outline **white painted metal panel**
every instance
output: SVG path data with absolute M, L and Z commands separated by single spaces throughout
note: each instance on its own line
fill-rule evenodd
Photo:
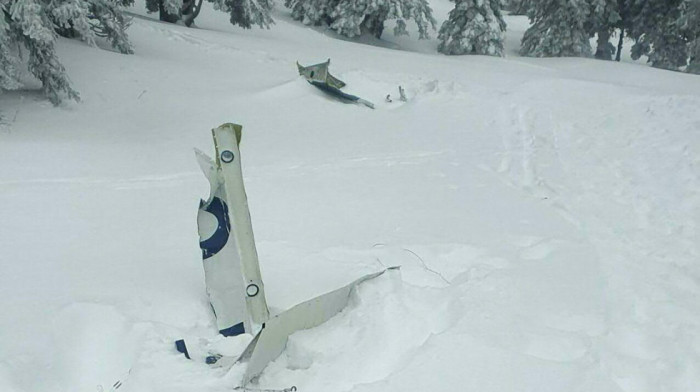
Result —
M 286 311 L 270 319 L 238 360 L 247 363 L 247 369 L 242 383 L 245 385 L 260 374 L 270 362 L 274 360 L 281 354 L 285 347 L 289 336 L 297 331 L 311 328 L 321 325 L 337 314 L 346 307 L 352 290 L 358 285 L 363 282 L 383 274 L 386 270 L 371 274 L 358 279 L 347 285 L 335 290 L 294 306 Z M 395 267 L 388 270 L 398 270 Z
M 266 303 L 264 286 L 262 281 L 246 194 L 243 181 L 239 146 L 239 142 L 242 129 L 241 125 L 226 123 L 212 130 L 217 155 L 216 164 L 220 168 L 227 200 L 232 221 L 232 232 L 235 238 L 241 262 L 242 272 L 245 282 L 246 300 L 248 311 L 255 323 L 260 324 L 266 322 L 269 317 L 269 311 Z
M 246 308 L 245 282 L 241 272 L 242 268 L 235 238 L 230 232 L 231 224 L 230 210 L 227 205 L 226 196 L 222 179 L 212 160 L 202 152 L 196 151 L 197 158 L 201 168 L 210 183 L 210 195 L 208 199 L 200 203 L 197 219 L 200 244 L 203 254 L 203 263 L 207 293 L 212 307 L 216 315 L 216 321 L 218 330 L 225 334 L 236 334 L 246 332 L 252 333 L 250 317 Z

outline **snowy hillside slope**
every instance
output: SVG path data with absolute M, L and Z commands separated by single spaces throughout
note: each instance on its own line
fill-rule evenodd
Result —
M 349 42 L 291 21 L 279 5 L 274 29 L 245 31 L 228 26 L 227 15 L 205 8 L 194 30 L 137 17 L 129 31 L 137 53 L 128 57 L 62 39 L 58 51 L 84 101 L 55 108 L 31 90 L 0 95 L 6 123 L 0 127 L 0 310 L 0 392 L 91 392 L 123 379 L 122 391 L 231 391 L 237 377 L 182 358 L 172 347 L 174 338 L 208 336 L 222 350 L 235 350 L 241 342 L 217 337 L 205 293 L 195 220 L 198 201 L 209 191 L 191 148 L 212 151 L 210 129 L 226 121 L 243 124 L 243 170 L 269 303 L 274 313 L 389 265 L 402 265 L 401 271 L 361 285 L 348 309 L 323 326 L 293 335 L 284 354 L 262 374 L 257 388 L 297 387 L 303 392 L 350 391 L 568 391 L 627 392 L 695 391 L 700 383 L 700 97 L 700 77 L 625 63 L 620 64 L 584 59 L 529 59 L 516 56 L 519 28 L 509 32 L 508 58 L 438 56 L 434 40 L 418 42 L 386 35 L 387 48 Z M 348 83 L 346 90 L 376 103 L 377 110 L 334 102 L 298 78 L 295 63 L 310 64 L 329 59 L 332 73 Z M 408 102 L 383 102 L 388 93 L 397 99 L 399 84 L 407 90 Z M 442 21 L 453 3 L 435 2 L 436 18 Z M 522 17 L 507 20 L 522 27 Z

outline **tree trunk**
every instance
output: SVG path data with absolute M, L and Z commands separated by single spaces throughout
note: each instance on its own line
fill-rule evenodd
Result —
M 361 31 L 365 31 L 370 33 L 378 39 L 380 39 L 383 32 L 384 26 L 384 22 L 386 18 L 387 12 L 380 11 L 379 13 L 369 14 L 371 15 L 366 15 L 361 25 Z
M 63 37 L 68 38 L 77 38 L 78 36 L 77 31 L 74 29 L 72 21 L 69 21 L 70 26 L 68 27 L 56 27 L 55 30 L 57 34 Z
M 595 54 L 595 58 L 605 60 L 612 60 L 612 55 L 611 46 L 613 46 L 609 43 L 610 35 L 610 31 L 606 29 L 603 29 L 597 32 L 598 39 L 597 42 L 597 49 Z
M 621 58 L 621 53 L 623 46 L 623 41 L 625 32 L 624 28 L 621 28 L 620 31 L 616 54 L 615 61 L 619 62 Z
M 183 4 L 182 13 L 182 19 L 185 25 L 189 27 L 194 23 L 194 19 L 198 16 L 201 9 L 202 4 L 202 0 L 199 0 L 198 4 L 195 7 L 195 0 L 184 0 Z

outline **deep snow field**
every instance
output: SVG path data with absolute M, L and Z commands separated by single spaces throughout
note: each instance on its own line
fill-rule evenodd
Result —
M 198 168 L 192 148 L 213 152 L 210 129 L 228 121 L 243 124 L 243 168 L 268 302 L 274 313 L 387 266 L 400 265 L 402 270 L 360 285 L 346 310 L 322 326 L 292 335 L 285 352 L 265 370 L 254 389 L 296 386 L 300 392 L 546 392 L 697 392 L 700 384 L 700 77 L 653 69 L 640 62 L 613 63 L 580 58 L 534 59 L 517 57 L 517 45 L 528 22 L 522 17 L 508 17 L 508 58 L 437 55 L 437 41 L 386 35 L 384 42 L 353 43 L 290 20 L 288 10 L 278 5 L 273 29 L 245 31 L 228 25 L 228 16 L 205 6 L 195 28 L 163 24 L 153 15 L 135 17 L 129 32 L 137 54 L 126 56 L 61 39 L 58 51 L 83 101 L 54 108 L 34 90 L 0 95 L 5 122 L 0 127 L 0 380 L 1 392 L 108 392 L 116 379 L 124 382 L 118 392 L 231 392 L 237 376 L 187 359 L 174 350 L 173 340 L 184 336 L 208 338 L 221 347 L 237 345 L 218 336 L 206 296 L 196 225 L 197 202 L 208 195 L 208 184 Z M 295 64 L 320 63 L 331 57 L 331 72 L 349 84 L 345 90 L 376 103 L 376 110 L 331 100 L 299 78 Z M 436 19 L 443 21 L 454 3 L 434 0 Z M 398 99 L 398 85 L 405 87 L 409 102 L 384 102 L 387 93 Z M 131 11 L 146 15 L 142 2 Z

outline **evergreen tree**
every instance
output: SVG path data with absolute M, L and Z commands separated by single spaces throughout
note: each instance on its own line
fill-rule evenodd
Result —
M 367 32 L 378 38 L 383 34 L 384 22 L 388 20 L 396 20 L 394 35 L 406 35 L 406 20 L 412 19 L 418 26 L 419 38 L 429 38 L 428 30 L 431 26 L 434 30 L 436 22 L 432 15 L 432 10 L 426 0 L 285 0 L 285 7 L 292 9 L 292 18 L 298 20 L 307 25 L 326 25 L 340 34 L 349 37 L 355 37 Z
M 337 5 L 339 0 L 285 0 L 284 6 L 292 10 L 292 18 L 301 22 L 306 25 L 329 25 L 334 21 L 330 16 Z
M 175 23 L 183 18 L 182 8 L 184 8 L 184 1 L 180 0 L 146 0 L 146 8 L 149 13 L 158 12 L 159 14 L 159 20 L 171 23 Z M 182 21 L 189 27 L 194 21 L 195 15 L 191 15 Z M 199 4 L 201 8 L 201 0 Z
M 496 56 L 504 56 L 503 44 L 506 26 L 499 9 L 500 5 L 498 0 L 456 0 L 455 7 L 449 14 L 449 18 L 441 26 L 438 38 L 440 42 L 438 48 L 439 52 L 450 55 L 477 54 Z
M 42 83 L 42 90 L 52 103 L 59 104 L 64 98 L 79 100 L 79 94 L 72 88 L 64 67 L 59 60 L 55 51 L 55 42 L 59 34 L 70 37 L 77 37 L 94 46 L 97 37 L 103 37 L 110 41 L 113 47 L 124 53 L 131 53 L 132 49 L 125 32 L 127 22 L 119 8 L 132 0 L 0 0 L 0 90 L 18 89 L 21 85 L 19 81 L 20 64 L 25 65 L 31 74 Z
M 88 17 L 97 23 L 92 23 L 91 26 L 96 35 L 107 39 L 111 44 L 113 48 L 124 54 L 133 54 L 133 49 L 125 32 L 129 25 L 129 20 L 125 18 L 122 12 L 122 7 L 133 5 L 133 0 L 83 0 L 88 4 L 90 13 Z
M 15 55 L 13 45 L 15 38 L 10 35 L 14 34 L 10 27 L 9 9 L 8 0 L 0 0 L 0 93 L 4 90 L 13 90 L 22 86 L 17 77 L 18 74 L 19 60 Z
M 273 4 L 272 0 L 207 0 L 214 3 L 214 8 L 229 13 L 231 24 L 238 25 L 243 28 L 249 29 L 254 24 L 262 28 L 269 28 L 274 22 L 270 15 Z
M 689 43 L 688 46 L 689 62 L 686 71 L 691 73 L 700 74 L 700 0 L 685 0 L 682 6 L 682 14 L 678 22 L 682 31 L 683 31 L 686 36 Z
M 689 55 L 687 38 L 679 22 L 682 16 L 682 5 L 685 0 L 634 0 L 632 6 L 632 18 L 630 28 L 630 35 L 635 41 L 632 50 L 632 58 L 636 60 L 643 55 L 648 56 L 648 61 L 654 67 L 675 70 L 687 64 Z
M 591 26 L 587 23 L 591 10 L 588 0 L 533 0 L 527 13 L 532 25 L 525 33 L 522 40 L 520 53 L 524 56 L 541 57 L 590 56 L 592 50 L 589 41 Z
M 257 25 L 262 28 L 269 28 L 274 22 L 270 15 L 270 12 L 273 6 L 273 0 L 207 0 L 214 5 L 215 10 L 223 11 L 230 14 L 230 23 L 248 29 L 253 25 Z M 202 0 L 146 0 L 146 7 L 149 12 L 159 12 L 159 20 L 174 23 L 180 21 L 189 27 L 193 24 L 195 19 L 200 13 L 202 4 Z
M 111 43 L 112 47 L 122 53 L 127 54 L 133 53 L 133 49 L 125 32 L 128 26 L 128 21 L 122 13 L 121 8 L 133 4 L 133 0 L 64 0 L 60 1 L 42 1 L 52 22 L 57 26 L 55 30 L 59 35 L 70 38 L 79 38 L 94 46 L 97 37 L 103 37 Z
M 29 71 L 42 82 L 42 90 L 52 103 L 57 104 L 65 97 L 72 99 L 79 100 L 79 94 L 71 87 L 64 68 L 59 61 L 55 53 L 54 44 L 57 36 L 47 6 L 38 0 L 3 0 L 2 9 L 6 25 L 5 29 L 8 33 L 6 37 L 13 48 L 3 54 L 9 53 L 9 59 L 3 61 L 3 67 L 7 63 L 20 64 L 20 46 L 26 49 L 28 55 L 26 60 Z M 11 81 L 16 81 L 10 85 L 3 84 L 3 87 L 18 87 L 17 67 L 3 69 L 4 73 L 15 73 L 9 76 Z
M 525 15 L 531 4 L 530 3 L 534 0 L 509 0 L 504 3 L 504 9 L 508 11 L 513 15 Z
M 429 38 L 428 29 L 436 27 L 436 22 L 432 15 L 432 10 L 426 0 L 340 0 L 329 15 L 332 20 L 330 27 L 342 35 L 349 37 L 358 36 L 365 32 L 372 34 L 378 39 L 382 36 L 385 20 L 396 20 L 394 35 L 407 35 L 406 26 L 406 20 L 411 19 L 417 24 L 420 39 Z

